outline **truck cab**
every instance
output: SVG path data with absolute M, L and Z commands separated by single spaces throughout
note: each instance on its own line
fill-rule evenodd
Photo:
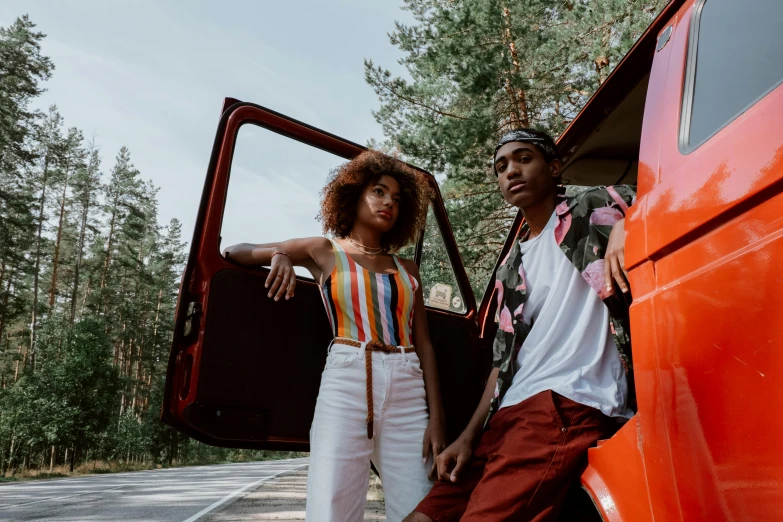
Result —
M 783 388 L 779 384 L 783 362 L 783 308 L 778 297 L 783 288 L 783 126 L 783 38 L 774 36 L 783 24 L 783 9 L 777 0 L 671 0 L 560 137 L 564 181 L 580 185 L 637 184 L 637 202 L 627 211 L 625 260 L 634 297 L 630 310 L 637 412 L 614 436 L 588 451 L 588 463 L 579 485 L 590 498 L 587 509 L 605 521 L 776 520 L 783 518 L 783 453 L 777 450 L 783 427 L 775 418 L 783 403 Z M 316 282 L 301 273 L 294 299 L 285 303 L 267 299 L 263 286 L 268 269 L 240 267 L 225 260 L 219 251 L 233 239 L 227 225 L 258 232 L 261 237 L 236 238 L 255 242 L 278 240 L 274 215 L 249 222 L 231 214 L 238 208 L 262 210 L 270 205 L 291 206 L 292 201 L 260 202 L 240 182 L 249 170 L 264 170 L 264 154 L 282 154 L 290 145 L 305 162 L 301 170 L 275 182 L 295 184 L 310 154 L 329 156 L 325 164 L 335 165 L 360 153 L 364 147 L 255 104 L 226 99 L 219 123 L 180 293 L 162 415 L 164 422 L 205 443 L 230 447 L 307 450 L 310 423 L 331 333 Z M 490 369 L 492 340 L 496 331 L 494 285 L 489 284 L 480 300 L 473 295 L 434 176 L 429 177 L 434 193 L 425 231 L 417 245 L 402 254 L 429 268 L 424 287 L 429 326 L 438 362 L 450 438 L 456 437 L 471 417 Z M 518 215 L 497 260 L 504 259 L 523 221 Z M 317 198 L 306 199 L 309 214 L 317 213 Z

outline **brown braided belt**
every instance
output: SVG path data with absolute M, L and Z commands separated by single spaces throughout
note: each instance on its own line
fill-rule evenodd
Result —
M 392 345 L 388 345 L 376 340 L 371 340 L 365 346 L 366 391 L 366 396 L 368 412 L 366 421 L 367 427 L 367 435 L 369 439 L 373 439 L 374 411 L 373 393 L 372 376 L 372 357 L 371 352 L 396 353 L 403 351 L 399 347 Z M 334 343 L 347 345 L 352 347 L 361 348 L 362 343 L 351 339 L 338 337 L 334 339 Z M 403 348 L 405 353 L 410 353 L 415 352 L 415 347 L 411 346 Z

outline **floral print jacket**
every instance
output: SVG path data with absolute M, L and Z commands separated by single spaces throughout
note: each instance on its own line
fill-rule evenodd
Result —
M 610 328 L 616 345 L 626 370 L 629 392 L 633 394 L 632 365 L 628 311 L 631 297 L 621 293 L 615 284 L 616 290 L 607 291 L 604 282 L 604 257 L 610 233 L 615 223 L 624 217 L 627 210 L 635 201 L 635 187 L 624 185 L 610 187 L 589 187 L 567 186 L 560 196 L 555 211 L 560 219 L 554 231 L 555 239 L 563 252 L 608 307 L 610 314 Z M 517 355 L 531 328 L 521 320 L 514 320 L 522 316 L 522 310 L 528 297 L 519 240 L 527 237 L 530 228 L 524 224 L 508 255 L 497 270 L 495 286 L 498 300 L 498 329 L 493 347 L 493 366 L 499 369 L 496 390 L 489 416 L 495 412 L 510 386 L 516 370 Z

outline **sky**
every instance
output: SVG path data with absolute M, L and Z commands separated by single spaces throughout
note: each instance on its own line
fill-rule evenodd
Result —
M 305 0 L 298 2 L 259 0 L 177 0 L 0 0 L 0 25 L 7 26 L 18 16 L 27 14 L 47 36 L 42 43 L 43 53 L 51 58 L 56 67 L 35 107 L 43 109 L 56 103 L 68 127 L 78 127 L 101 148 L 103 174 L 107 176 L 122 145 L 128 147 L 137 170 L 159 188 L 159 219 L 162 225 L 175 217 L 183 223 L 183 240 L 190 241 L 224 96 L 254 102 L 357 143 L 384 137 L 371 112 L 380 106 L 373 89 L 364 82 L 363 58 L 368 58 L 400 75 L 405 70 L 396 62 L 403 54 L 388 42 L 396 20 L 409 24 L 413 20 L 398 0 Z M 319 193 L 329 171 L 343 160 L 247 125 L 240 129 L 222 233 L 224 246 L 240 241 L 265 242 L 320 233 L 316 220 Z

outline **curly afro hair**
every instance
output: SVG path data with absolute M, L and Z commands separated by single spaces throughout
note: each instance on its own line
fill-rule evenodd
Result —
M 324 233 L 330 233 L 339 238 L 346 238 L 353 226 L 357 211 L 358 201 L 368 186 L 376 182 L 384 175 L 394 177 L 400 186 L 400 198 L 399 215 L 392 229 L 381 237 L 381 245 L 386 252 L 394 252 L 416 240 L 426 221 L 426 214 L 432 195 L 432 191 L 424 174 L 410 167 L 401 161 L 376 151 L 368 150 L 334 170 L 322 192 L 321 210 L 318 219 L 322 221 Z

